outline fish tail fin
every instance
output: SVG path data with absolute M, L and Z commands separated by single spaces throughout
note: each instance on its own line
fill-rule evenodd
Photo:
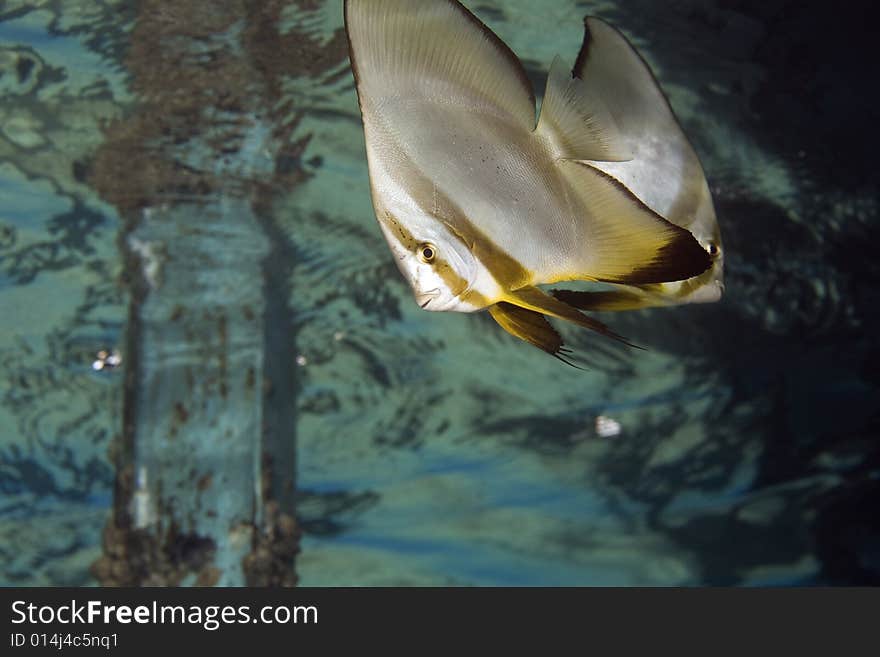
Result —
M 641 348 L 614 332 L 607 326 L 601 322 L 585 315 L 566 303 L 554 297 L 535 287 L 525 287 L 514 291 L 507 291 L 505 301 L 510 304 L 528 310 L 571 322 L 577 325 L 591 330 L 635 348 Z
M 557 55 L 551 66 L 536 133 L 551 143 L 558 159 L 587 160 L 617 162 L 632 160 L 632 155 L 623 142 L 616 122 L 602 98 L 594 92 L 590 85 L 572 75 Z

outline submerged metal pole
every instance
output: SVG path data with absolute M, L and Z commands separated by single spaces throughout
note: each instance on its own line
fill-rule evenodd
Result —
M 261 266 L 270 248 L 245 201 L 221 199 L 198 205 L 181 204 L 154 210 L 145 208 L 142 219 L 123 239 L 135 288 L 128 329 L 129 370 L 126 377 L 124 438 L 121 456 L 122 479 L 117 490 L 117 522 L 107 535 L 107 553 L 125 561 L 125 569 L 114 574 L 131 583 L 243 585 L 246 581 L 245 559 L 259 541 L 266 520 L 262 465 L 262 404 L 264 372 L 263 336 L 265 310 Z M 132 552 L 132 535 L 139 537 Z M 292 432 L 287 448 L 293 450 Z
M 292 188 L 304 175 L 296 164 L 306 143 L 290 140 L 297 118 L 281 100 L 281 80 L 288 75 L 314 74 L 345 56 L 340 38 L 321 45 L 281 23 L 285 2 L 233 2 L 142 0 L 127 61 L 138 103 L 127 118 L 107 128 L 106 142 L 94 159 L 90 179 L 104 199 L 116 205 L 125 222 L 119 243 L 127 264 L 125 276 L 131 299 L 125 349 L 124 425 L 113 455 L 118 466 L 113 517 L 105 528 L 104 555 L 92 569 L 103 585 L 294 585 L 298 534 L 295 516 L 294 338 L 289 308 L 290 245 L 271 215 L 271 193 Z

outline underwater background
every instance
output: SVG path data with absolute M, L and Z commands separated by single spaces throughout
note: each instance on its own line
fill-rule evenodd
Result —
M 427 313 L 416 307 L 373 218 L 358 105 L 348 62 L 341 0 L 0 0 L 0 584 L 25 586 L 120 584 L 487 585 L 843 585 L 880 583 L 880 327 L 876 148 L 877 105 L 871 97 L 874 25 L 856 2 L 828 11 L 797 1 L 475 0 L 464 3 L 520 55 L 539 94 L 554 54 L 573 61 L 581 44 L 583 15 L 598 15 L 620 28 L 649 62 L 707 170 L 726 250 L 726 295 L 718 304 L 601 315 L 602 320 L 647 350 L 632 350 L 587 332 L 560 327 L 589 370 L 576 371 L 507 335 L 485 314 Z M 618 436 L 596 431 L 599 416 L 620 423 Z

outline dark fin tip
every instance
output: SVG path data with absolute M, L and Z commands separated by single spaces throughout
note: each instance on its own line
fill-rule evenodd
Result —
M 638 302 L 638 297 L 627 292 L 621 291 L 588 291 L 556 290 L 551 291 L 552 295 L 559 300 L 581 311 L 609 311 L 608 305 L 613 307 L 615 302 L 625 298 L 634 302 Z M 615 308 L 610 308 L 613 310 L 619 310 Z
M 609 291 L 580 291 L 559 289 L 555 289 L 550 292 L 556 298 L 581 311 L 597 311 L 597 306 L 601 306 L 607 300 L 618 296 L 621 292 Z
M 543 314 L 504 302 L 496 304 L 504 311 L 508 318 L 516 320 L 516 325 L 511 327 L 516 331 L 513 335 L 552 356 L 556 359 L 571 367 L 583 371 L 587 371 L 573 362 L 574 352 L 565 346 L 561 336 Z M 511 329 L 502 325 L 505 330 L 510 333 Z
M 676 124 L 681 127 L 680 122 L 674 111 L 667 95 L 660 84 L 653 70 L 643 56 L 633 45 L 623 32 L 615 26 L 595 16 L 587 15 L 584 19 L 585 33 L 584 40 L 572 73 L 575 78 L 583 79 L 584 68 L 587 63 L 594 38 L 589 28 L 588 21 L 594 19 L 603 23 L 618 35 L 640 61 L 663 98 Z
M 686 280 L 702 274 L 712 266 L 712 258 L 689 231 L 670 222 L 644 203 L 628 188 L 619 180 L 603 171 L 584 162 L 578 162 L 606 180 L 620 190 L 631 202 L 663 224 L 673 236 L 658 250 L 654 260 L 645 266 L 634 270 L 628 275 L 612 279 L 598 279 L 604 282 L 638 285 L 670 282 Z
M 578 310 L 591 310 L 590 304 L 594 303 L 596 296 L 601 296 L 606 293 L 600 292 L 584 292 L 568 290 L 553 290 L 549 293 L 558 300 Z M 613 339 L 631 348 L 647 351 L 647 349 L 631 342 L 626 338 L 616 333 L 604 324 L 592 318 L 588 318 L 594 324 L 591 328 L 602 335 Z
M 584 30 L 584 38 L 573 68 L 572 73 L 573 78 L 583 79 L 582 75 L 584 67 L 589 57 L 591 45 L 592 47 L 593 37 L 589 27 L 588 21 L 592 16 L 588 15 L 583 18 Z
M 643 351 L 647 351 L 647 349 L 628 340 L 628 339 L 616 334 L 611 334 L 610 337 L 612 337 L 618 341 L 631 348 Z
M 359 87 L 360 85 L 358 67 L 351 40 L 351 36 L 349 30 L 349 18 L 348 14 L 349 6 L 349 0 L 344 0 L 343 11 L 344 25 L 347 45 L 348 49 L 352 72 L 356 87 L 358 90 L 358 101 L 360 106 L 360 96 Z
M 690 233 L 686 230 L 670 224 L 670 228 L 674 228 L 676 232 L 675 237 L 666 243 L 658 252 L 654 262 L 634 271 L 619 282 L 630 284 L 645 284 L 669 282 L 686 280 L 698 276 L 708 270 L 712 265 L 712 258 Z
M 588 371 L 586 368 L 578 366 L 566 358 L 562 356 L 558 354 L 552 354 L 554 358 L 567 365 L 575 369 L 582 371 Z
M 576 291 L 554 289 L 549 292 L 557 299 L 580 310 L 589 310 L 589 307 L 583 307 L 587 305 L 582 303 L 584 296 L 590 294 Z
M 644 350 L 643 348 L 631 342 L 626 338 L 617 333 L 601 322 L 581 312 L 574 306 L 569 305 L 574 310 L 584 317 L 588 323 L 579 323 L 578 325 L 588 328 L 604 336 L 615 340 L 629 347 L 637 349 Z M 566 303 L 567 302 L 557 297 L 557 299 Z

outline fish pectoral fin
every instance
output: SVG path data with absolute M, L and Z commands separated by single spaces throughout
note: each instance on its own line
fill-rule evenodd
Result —
M 466 108 L 468 112 L 480 112 L 506 117 L 525 130 L 532 131 L 535 126 L 535 99 L 533 87 L 520 61 L 508 46 L 456 0 L 345 0 L 344 12 L 351 59 L 362 107 L 365 113 L 381 110 L 386 121 L 413 121 L 413 103 L 429 103 Z
M 581 370 L 568 359 L 571 353 L 564 345 L 564 341 L 560 335 L 552 326 L 543 314 L 504 302 L 501 302 L 490 307 L 489 312 L 495 321 L 508 333 L 540 349 L 573 367 Z
M 632 347 L 639 348 L 621 336 L 615 333 L 604 324 L 583 314 L 573 307 L 535 287 L 530 286 L 507 292 L 504 300 L 508 303 L 523 309 L 565 320 L 619 341 Z
M 583 211 L 584 233 L 589 241 L 582 250 L 582 261 L 575 264 L 576 271 L 562 272 L 557 281 L 581 279 L 632 285 L 668 282 L 688 279 L 703 273 L 712 265 L 712 259 L 690 232 L 664 219 L 639 200 L 634 194 L 615 178 L 585 163 L 560 160 L 557 164 L 573 193 L 579 197 L 580 203 L 574 203 L 576 211 Z
M 634 290 L 592 291 L 551 290 L 551 294 L 557 299 L 579 310 L 603 312 L 635 310 L 661 305 L 649 296 L 641 294 Z
M 563 159 L 617 162 L 632 160 L 632 154 L 623 142 L 619 129 L 605 102 L 595 91 L 593 86 L 573 76 L 557 56 L 551 66 L 536 132 L 552 144 L 557 158 Z

